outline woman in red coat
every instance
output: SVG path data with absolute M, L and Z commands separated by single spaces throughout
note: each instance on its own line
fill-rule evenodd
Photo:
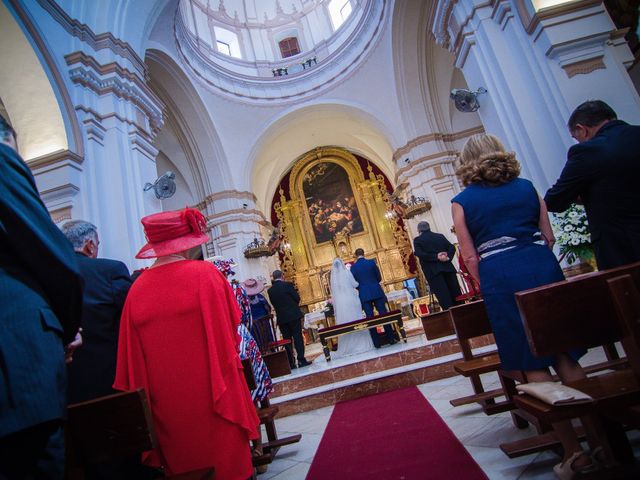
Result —
M 145 389 L 148 395 L 159 446 L 143 455 L 143 462 L 148 465 L 163 468 L 168 475 L 214 466 L 217 478 L 246 480 L 253 474 L 249 440 L 258 437 L 258 419 L 244 377 L 238 350 L 237 324 L 241 321 L 238 307 L 230 285 L 213 265 L 207 262 L 186 260 L 186 251 L 207 241 L 205 233 L 205 219 L 198 210 L 186 209 L 181 211 L 154 214 L 142 219 L 148 242 L 137 254 L 137 258 L 157 258 L 156 262 L 139 276 L 129 292 L 121 318 L 117 368 L 114 388 L 121 390 Z

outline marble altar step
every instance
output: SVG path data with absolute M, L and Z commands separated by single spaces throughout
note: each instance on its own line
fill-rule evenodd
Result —
M 456 336 L 452 336 L 430 341 L 422 334 L 410 337 L 408 342 L 385 347 L 354 357 L 326 362 L 323 357 L 317 358 L 311 366 L 296 370 L 290 375 L 274 379 L 274 391 L 271 396 L 271 403 L 280 407 L 280 416 L 286 416 L 311 410 L 334 404 L 338 402 L 413 385 L 417 385 L 431 381 L 456 375 L 452 365 L 462 357 Z M 474 345 L 478 352 L 495 349 L 490 339 L 484 339 Z

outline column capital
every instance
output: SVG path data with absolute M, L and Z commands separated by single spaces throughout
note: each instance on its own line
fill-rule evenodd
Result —
M 109 116 L 114 116 L 119 120 L 127 123 L 145 134 L 149 139 L 153 139 L 164 123 L 164 104 L 150 88 L 143 77 L 122 66 L 117 62 L 101 63 L 93 57 L 80 50 L 64 56 L 69 69 L 68 73 L 73 84 L 78 87 L 75 92 L 76 102 L 76 109 L 91 112 L 100 120 Z M 110 98 L 111 102 L 103 101 Z

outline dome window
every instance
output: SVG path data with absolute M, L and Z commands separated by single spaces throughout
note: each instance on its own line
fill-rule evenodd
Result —
M 334 30 L 336 30 L 345 22 L 352 12 L 352 6 L 350 0 L 330 0 L 328 7 Z
M 289 37 L 282 40 L 278 43 L 282 58 L 290 57 L 296 55 L 300 53 L 300 49 L 297 37 Z
M 217 50 L 222 54 L 237 58 L 242 58 L 240 46 L 237 34 L 229 30 L 216 26 L 215 25 L 214 30 Z

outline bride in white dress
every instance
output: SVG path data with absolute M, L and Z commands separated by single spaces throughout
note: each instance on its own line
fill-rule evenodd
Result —
M 336 325 L 350 322 L 364 318 L 361 304 L 357 290 L 358 283 L 340 258 L 336 258 L 333 262 L 330 280 L 330 284 Z M 338 340 L 338 350 L 331 357 L 338 358 L 359 354 L 373 349 L 374 347 L 369 331 L 365 330 L 340 336 Z

